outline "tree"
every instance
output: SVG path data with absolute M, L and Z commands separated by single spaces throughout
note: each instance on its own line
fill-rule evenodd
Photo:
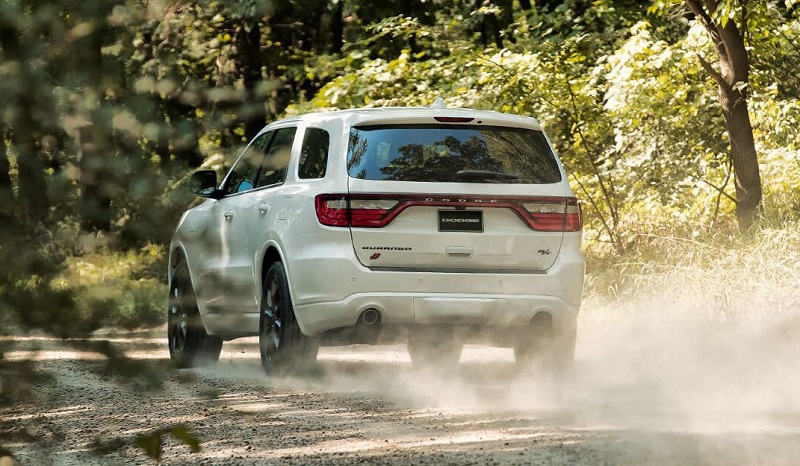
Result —
M 26 44 L 27 40 L 36 36 L 39 31 L 25 29 L 19 18 L 29 12 L 23 12 L 14 4 L 4 3 L 0 8 L 0 46 L 2 61 L 17 71 L 4 84 L 4 101 L 9 104 L 3 116 L 11 134 L 11 141 L 16 151 L 19 176 L 18 189 L 19 210 L 22 215 L 22 219 L 28 223 L 35 223 L 45 219 L 49 205 L 46 193 L 46 185 L 41 154 L 42 120 L 36 117 L 51 114 L 48 100 L 39 92 L 44 86 L 45 77 L 30 63 L 38 50 Z M 8 165 L 3 163 L 3 169 Z
M 748 0 L 739 0 L 738 6 L 734 6 L 732 0 L 685 0 L 686 4 L 710 36 L 719 61 L 719 70 L 715 69 L 706 59 L 698 55 L 701 65 L 713 77 L 719 88 L 719 100 L 730 140 L 730 158 L 733 166 L 736 196 L 736 212 L 740 230 L 746 230 L 754 223 L 762 208 L 762 188 L 754 137 L 748 107 L 748 90 L 750 70 L 750 60 L 744 34 L 748 31 Z M 740 22 L 731 19 L 732 14 L 737 12 L 733 8 L 740 10 L 734 16 Z
M 109 30 L 106 20 L 111 8 L 101 3 L 88 2 L 73 11 L 76 27 L 84 27 L 88 32 L 74 43 L 82 66 L 75 74 L 84 86 L 83 101 L 86 123 L 81 126 L 79 132 L 80 153 L 79 157 L 81 197 L 80 206 L 81 228 L 87 232 L 107 231 L 111 228 L 112 216 L 110 188 L 112 186 L 110 164 L 112 148 L 108 145 L 111 133 L 107 119 L 103 48 L 105 39 Z
M 9 174 L 10 166 L 7 154 L 6 137 L 2 123 L 0 123 L 0 220 L 11 213 L 14 204 L 11 178 Z

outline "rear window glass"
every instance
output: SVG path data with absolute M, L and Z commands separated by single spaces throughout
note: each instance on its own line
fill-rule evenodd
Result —
M 540 184 L 560 182 L 561 175 L 554 155 L 542 131 L 529 129 L 471 125 L 382 125 L 376 126 L 353 127 L 350 132 L 348 154 L 348 172 L 351 177 L 370 180 L 445 182 L 532 183 Z

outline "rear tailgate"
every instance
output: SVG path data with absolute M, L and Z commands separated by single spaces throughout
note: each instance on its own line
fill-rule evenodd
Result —
M 448 192 L 421 195 L 392 189 L 394 182 L 352 179 L 350 184 L 351 228 L 354 249 L 361 263 L 370 267 L 431 271 L 471 271 L 509 273 L 528 273 L 546 270 L 552 265 L 559 252 L 563 235 L 561 226 L 565 201 L 563 187 L 558 184 L 538 188 L 538 195 L 495 195 L 475 184 L 455 186 Z M 373 225 L 360 227 L 360 207 L 371 207 L 381 202 L 390 212 L 385 219 Z M 534 227 L 552 229 L 554 221 L 558 231 L 536 231 Z M 459 190 L 470 194 L 451 194 Z M 528 209 L 534 209 L 537 215 L 532 214 Z
M 564 232 L 581 230 L 580 211 L 547 139 L 536 121 L 514 117 L 507 126 L 499 116 L 490 121 L 484 112 L 483 117 L 461 116 L 455 118 L 427 117 L 395 122 L 385 119 L 376 124 L 357 123 L 350 128 L 347 155 L 348 192 L 317 195 L 317 214 L 321 223 L 331 226 L 350 227 L 353 247 L 361 263 L 372 268 L 431 271 L 538 273 L 551 267 L 559 254 Z

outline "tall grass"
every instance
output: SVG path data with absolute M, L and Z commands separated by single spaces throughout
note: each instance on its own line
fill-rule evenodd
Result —
M 797 319 L 800 314 L 800 220 L 781 223 L 763 222 L 760 226 L 743 235 L 731 230 L 693 238 L 686 235 L 644 235 L 638 238 L 624 257 L 606 253 L 590 244 L 587 250 L 588 273 L 583 312 L 588 313 L 601 309 L 606 313 L 636 314 L 642 312 L 655 312 L 666 315 L 678 315 L 714 320 L 762 319 L 779 316 Z

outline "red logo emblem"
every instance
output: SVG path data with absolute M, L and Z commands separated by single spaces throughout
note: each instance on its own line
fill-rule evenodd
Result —
M 378 259 L 381 255 L 380 253 L 375 253 L 370 256 L 370 260 L 374 260 Z

